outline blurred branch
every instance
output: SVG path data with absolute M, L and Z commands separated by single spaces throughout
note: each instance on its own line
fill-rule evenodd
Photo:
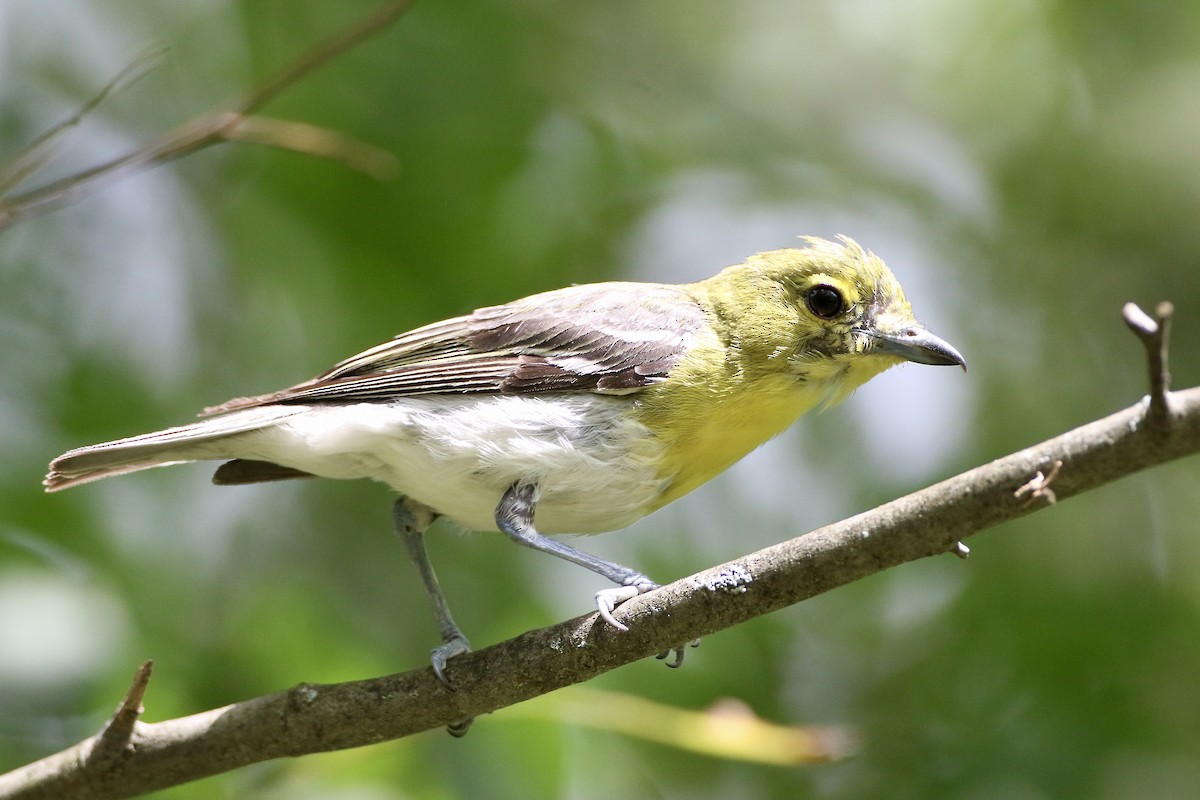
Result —
M 349 137 L 307 125 L 253 117 L 259 109 L 295 83 L 360 42 L 389 26 L 412 6 L 415 0 L 394 0 L 378 7 L 375 11 L 348 28 L 315 47 L 247 93 L 214 111 L 196 116 L 132 152 L 111 161 L 43 185 L 23 193 L 0 197 L 0 232 L 20 221 L 61 208 L 132 174 L 225 141 L 253 141 L 308 154 L 335 158 L 376 178 L 389 175 L 395 164 L 391 155 Z M 107 98 L 148 70 L 154 60 L 143 56 L 133 62 L 70 119 L 42 135 L 0 170 L 0 193 L 6 193 L 47 165 L 61 146 L 65 131 L 75 128 Z
M 1200 451 L 1200 388 L 1165 393 L 1162 416 L 1150 414 L 1152 399 L 856 516 L 686 578 L 620 605 L 615 613 L 631 630 L 620 633 L 590 614 L 454 658 L 446 668 L 456 690 L 443 687 L 429 667 L 380 678 L 332 685 L 305 685 L 188 717 L 156 723 L 136 722 L 119 757 L 94 763 L 87 758 L 108 732 L 0 777 L 0 799 L 73 797 L 82 800 L 128 797 L 270 759 L 367 745 L 441 727 L 546 694 L 906 562 L 947 552 L 963 554 L 959 539 L 1051 506 L 1051 497 L 1061 501 L 1151 467 Z M 1152 350 L 1165 354 L 1165 334 Z
M 14 189 L 26 179 L 52 162 L 67 146 L 71 137 L 85 118 L 101 107 L 106 100 L 131 85 L 161 62 L 164 51 L 160 49 L 147 52 L 137 57 L 72 116 L 39 136 L 0 167 L 0 197 Z
M 859 750 L 857 733 L 846 726 L 818 726 L 784 725 L 765 720 L 736 698 L 721 699 L 704 711 L 683 709 L 625 693 L 572 687 L 512 709 L 523 716 L 612 732 L 708 756 L 761 764 L 784 766 L 823 763 L 854 757 Z
M 378 180 L 385 180 L 393 174 L 397 161 L 391 153 L 356 140 L 338 132 L 304 123 L 270 118 L 260 116 L 244 117 L 239 124 L 223 133 L 226 140 L 263 144 L 339 161 L 345 165 Z

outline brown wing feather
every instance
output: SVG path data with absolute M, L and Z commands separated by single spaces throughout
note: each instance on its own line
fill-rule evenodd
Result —
M 236 399 L 204 411 L 209 414 L 276 403 L 345 402 L 431 394 L 499 393 L 574 391 L 625 394 L 665 379 L 705 322 L 704 312 L 681 287 L 655 284 L 611 283 L 580 286 L 545 293 L 416 329 L 347 359 L 311 380 L 268 395 Z

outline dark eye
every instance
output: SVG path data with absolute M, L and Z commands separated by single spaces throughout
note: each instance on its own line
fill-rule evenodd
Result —
M 821 284 L 810 289 L 806 295 L 807 308 L 815 315 L 823 319 L 831 319 L 842 313 L 845 309 L 845 304 L 841 293 L 836 289 L 828 285 Z

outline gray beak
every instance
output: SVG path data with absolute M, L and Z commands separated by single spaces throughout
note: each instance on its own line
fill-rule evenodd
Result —
M 947 342 L 933 334 L 917 323 L 894 333 L 870 332 L 874 342 L 873 348 L 876 352 L 894 355 L 912 362 L 931 365 L 960 366 L 966 371 L 965 358 Z

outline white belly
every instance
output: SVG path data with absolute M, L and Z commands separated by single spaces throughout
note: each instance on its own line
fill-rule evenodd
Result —
M 271 427 L 237 437 L 234 456 L 275 462 L 323 477 L 375 479 L 471 529 L 496 530 L 493 513 L 504 491 L 519 480 L 535 483 L 541 488 L 534 523 L 542 533 L 592 533 L 625 527 L 649 511 L 668 483 L 653 468 L 659 461 L 659 445 L 642 424 L 627 418 L 629 399 L 580 394 L 571 396 L 483 395 L 472 397 L 407 398 L 388 403 L 364 403 L 341 406 L 314 406 Z

